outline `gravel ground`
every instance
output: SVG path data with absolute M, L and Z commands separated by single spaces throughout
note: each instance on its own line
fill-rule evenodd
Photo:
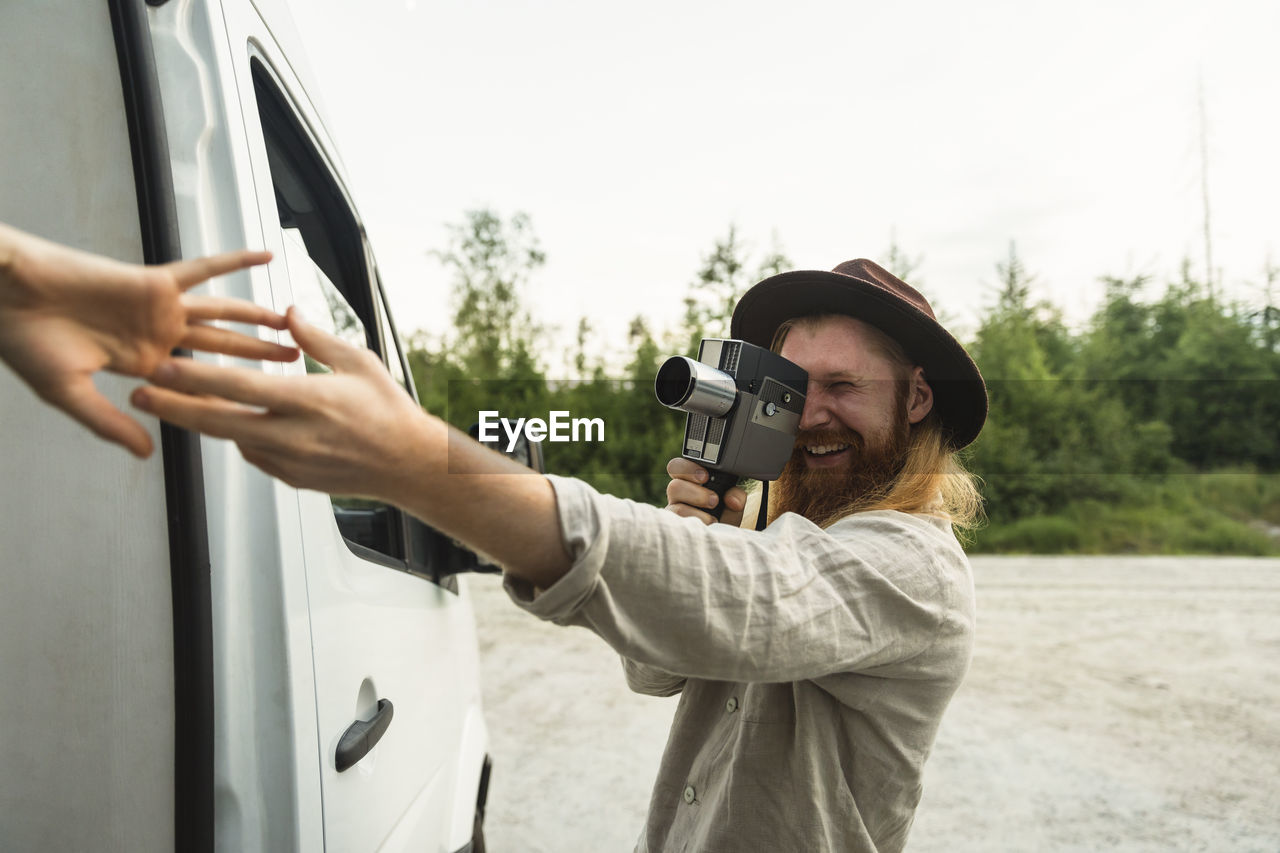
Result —
M 1280 560 L 1175 558 L 974 558 L 973 562 L 979 597 L 979 634 L 972 670 L 948 713 L 926 772 L 925 789 L 909 851 L 1280 851 Z M 508 603 L 495 577 L 470 579 L 481 637 L 485 699 L 495 765 L 486 829 L 491 851 L 631 851 L 639 829 L 676 700 L 637 696 L 626 690 L 615 655 L 589 632 L 542 624 Z

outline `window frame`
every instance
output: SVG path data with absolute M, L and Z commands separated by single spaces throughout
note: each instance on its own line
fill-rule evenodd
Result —
M 250 72 L 271 178 L 276 217 L 263 225 L 280 228 L 297 227 L 313 263 L 327 275 L 365 329 L 366 346 L 376 353 L 390 372 L 393 358 L 404 377 L 403 389 L 418 404 L 416 391 L 363 224 L 338 175 L 266 57 L 250 47 Z M 457 581 L 447 568 L 451 563 L 446 536 L 390 504 L 384 504 L 388 519 L 387 553 L 353 540 L 345 534 L 334 504 L 333 525 L 347 548 L 357 558 L 426 579 L 456 593 Z M 277 165 L 281 156 L 312 202 L 307 224 L 282 221 L 283 214 L 298 216 L 281 192 Z M 318 245 L 320 258 L 311 254 L 312 244 L 306 237 L 320 230 L 327 245 Z

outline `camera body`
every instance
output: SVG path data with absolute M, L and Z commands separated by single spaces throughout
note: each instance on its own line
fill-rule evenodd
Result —
M 688 413 L 681 455 L 708 469 L 730 475 L 766 481 L 776 480 L 791 457 L 805 399 L 808 372 L 777 354 L 739 339 L 702 339 L 697 361 L 681 356 L 669 357 L 659 369 L 654 390 L 662 405 Z

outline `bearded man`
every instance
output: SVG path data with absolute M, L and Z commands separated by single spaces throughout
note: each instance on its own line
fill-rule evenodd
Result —
M 517 605 L 546 620 L 590 628 L 621 654 L 628 683 L 638 692 L 681 696 L 637 850 L 649 851 L 897 851 L 903 849 L 921 791 L 922 770 L 944 711 L 967 669 L 973 643 L 974 607 L 971 570 L 953 530 L 971 522 L 979 504 L 972 480 L 955 461 L 955 452 L 974 439 L 986 418 L 986 390 L 977 368 L 915 290 L 869 261 L 852 261 L 829 272 L 795 271 L 766 279 L 747 293 L 736 307 L 731 335 L 779 351 L 808 371 L 810 378 L 794 458 L 775 489 L 764 531 L 711 521 L 699 508 L 715 505 L 702 469 L 687 460 L 672 460 L 671 513 L 598 493 L 579 480 L 534 476 L 420 410 L 374 358 L 287 315 L 292 336 L 307 354 L 333 368 L 331 376 L 282 377 L 180 359 L 167 363 L 132 397 L 135 405 L 184 427 L 236 440 L 248 461 L 295 486 L 369 497 L 398 505 L 502 565 L 506 588 Z M 724 521 L 740 519 L 745 494 L 730 490 Z
M 770 491 L 766 532 L 778 549 L 775 574 L 751 578 L 747 566 L 729 566 L 731 575 L 748 575 L 713 607 L 756 610 L 756 617 L 740 619 L 739 652 L 749 679 L 692 678 L 623 657 L 631 689 L 654 695 L 683 694 L 654 793 L 643 848 L 652 849 L 726 849 L 901 850 L 921 792 L 922 769 L 944 710 L 967 669 L 972 647 L 974 611 L 971 574 L 952 529 L 971 526 L 981 505 L 973 480 L 956 461 L 955 452 L 975 438 L 986 416 L 986 390 L 975 364 L 937 321 L 923 296 L 872 262 L 857 259 L 828 272 L 792 271 L 763 281 L 746 294 L 735 309 L 731 336 L 771 348 L 809 372 L 809 384 L 793 455 Z M 716 494 L 704 486 L 706 469 L 679 457 L 668 463 L 670 511 L 711 524 Z M 722 523 L 753 526 L 758 509 L 739 488 L 726 493 Z M 759 660 L 789 656 L 791 664 L 760 678 Z M 683 810 L 675 796 L 680 779 L 688 779 Z M 752 633 L 756 619 L 771 626 Z M 727 563 L 743 559 L 724 550 Z

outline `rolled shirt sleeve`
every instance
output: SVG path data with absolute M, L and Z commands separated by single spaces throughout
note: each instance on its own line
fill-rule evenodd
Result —
M 674 696 L 682 691 L 686 683 L 686 678 L 669 672 L 659 667 L 640 663 L 622 656 L 621 660 L 627 685 L 634 692 L 641 694 L 660 697 Z
M 945 520 L 896 512 L 859 512 L 823 530 L 800 516 L 787 513 L 762 532 L 682 518 L 664 510 L 597 493 L 581 481 L 552 476 L 562 535 L 574 564 L 562 579 L 537 595 L 529 585 L 509 576 L 504 583 L 512 600 L 536 616 L 561 624 L 589 627 L 620 653 L 632 688 L 665 696 L 678 691 L 682 678 L 751 682 L 786 682 L 898 665 L 917 656 L 945 634 L 972 629 L 971 583 L 965 557 Z

